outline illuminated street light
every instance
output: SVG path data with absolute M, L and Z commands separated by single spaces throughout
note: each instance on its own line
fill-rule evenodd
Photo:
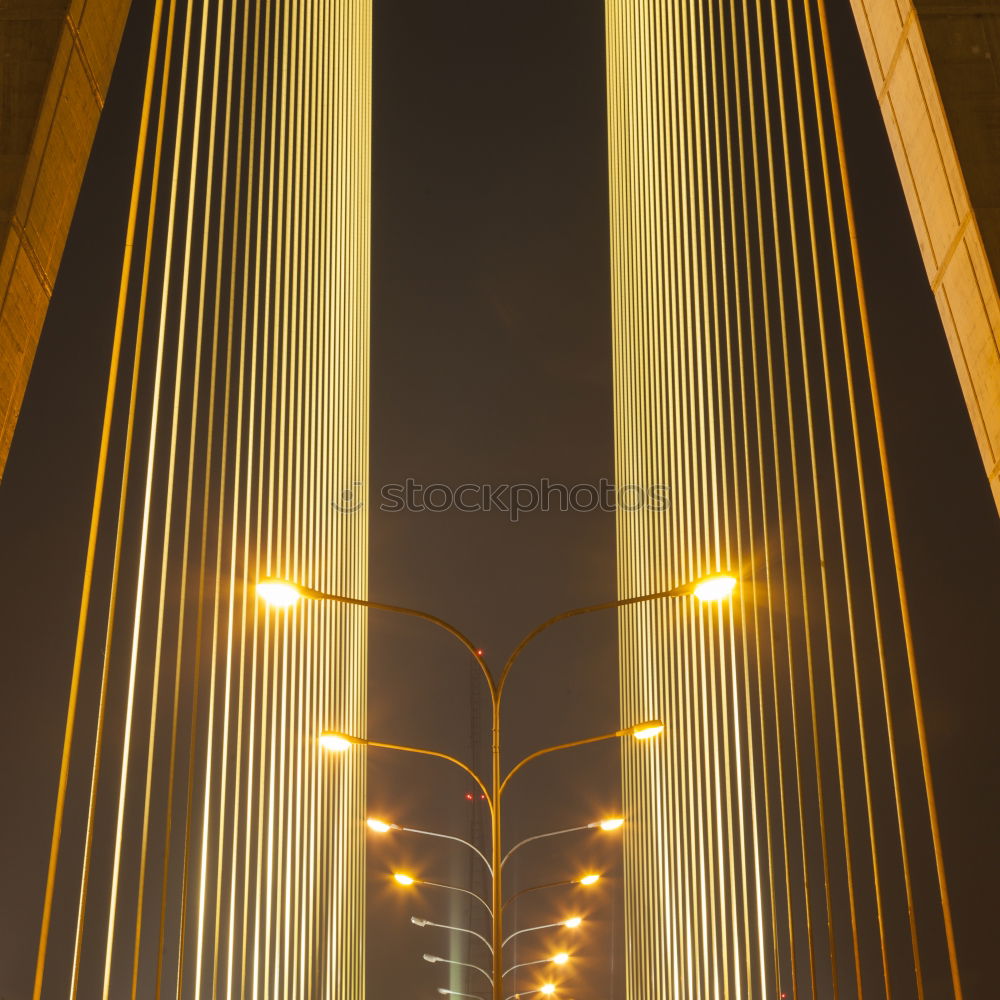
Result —
M 475 852 L 484 863 L 492 876 L 492 867 L 488 859 L 481 850 L 469 841 L 457 836 L 403 826 L 395 823 L 391 823 L 377 818 L 370 818 L 366 821 L 369 828 L 374 832 L 381 834 L 392 832 L 404 832 L 454 841 Z
M 578 878 L 524 889 L 503 901 L 502 865 L 506 858 L 502 852 L 502 798 L 511 779 L 527 764 L 545 755 L 598 742 L 629 737 L 647 741 L 665 731 L 662 720 L 651 720 L 597 735 L 535 750 L 503 775 L 501 748 L 502 696 L 511 671 L 526 647 L 543 632 L 568 618 L 654 601 L 691 596 L 703 601 L 723 599 L 731 594 L 738 580 L 732 576 L 721 573 L 668 589 L 565 611 L 544 621 L 526 634 L 510 653 L 498 674 L 494 675 L 485 662 L 482 649 L 458 629 L 442 619 L 415 609 L 378 603 L 363 598 L 322 592 L 296 582 L 272 578 L 258 581 L 257 595 L 272 607 L 288 608 L 301 599 L 331 602 L 419 618 L 452 635 L 473 658 L 487 687 L 492 711 L 491 777 L 487 780 L 466 763 L 443 752 L 383 742 L 337 732 L 324 732 L 319 739 L 320 746 L 328 752 L 342 752 L 353 746 L 396 750 L 447 760 L 475 780 L 490 811 L 490 848 L 493 862 L 475 846 L 454 836 L 481 856 L 491 872 L 491 904 L 471 890 L 419 880 L 402 872 L 394 876 L 400 886 L 427 885 L 463 892 L 476 898 L 490 912 L 493 959 L 492 1000 L 501 1000 L 503 909 L 522 893 L 536 889 L 577 884 L 591 887 L 601 876 L 590 872 Z M 447 837 L 442 834 L 413 830 L 374 817 L 368 827 L 380 835 L 396 830 Z M 599 829 L 603 832 L 611 832 L 624 825 L 621 817 L 609 817 L 578 829 Z M 548 995 L 556 991 L 551 982 L 534 991 Z M 576 923 L 565 922 L 566 927 L 579 926 L 579 918 L 572 918 Z M 448 961 L 433 956 L 427 961 Z
M 653 721 L 642 723 L 632 727 L 631 732 L 634 737 L 639 740 L 643 740 L 652 738 L 662 733 L 665 727 L 660 720 Z
M 505 977 L 516 970 L 531 966 L 547 964 L 564 965 L 569 961 L 569 953 L 561 952 L 555 955 L 545 958 L 526 962 L 518 963 L 504 970 L 503 975 Z
M 714 602 L 723 600 L 730 596 L 737 584 L 737 579 L 733 576 L 726 574 L 716 574 L 700 580 L 693 586 L 693 595 L 699 600 L 705 602 Z
M 493 912 L 488 902 L 476 893 L 463 887 L 420 879 L 405 873 L 393 873 L 393 878 L 400 886 L 409 887 L 415 885 L 425 886 L 465 894 L 476 900 L 485 907 L 492 921 Z M 418 922 L 414 918 L 414 923 Z
M 596 821 L 583 825 L 533 835 L 520 841 L 505 854 L 501 861 L 501 869 L 512 855 L 526 845 L 535 841 L 587 830 L 600 830 L 604 832 L 611 832 L 620 828 L 625 822 L 623 818 L 617 817 L 611 817 Z
M 514 932 L 504 939 L 501 946 L 505 947 L 510 940 L 523 934 L 543 930 L 561 927 L 569 929 L 576 929 L 582 924 L 583 918 L 579 916 L 575 916 L 563 921 L 556 922 L 524 928 Z
M 258 582 L 256 587 L 257 593 L 269 606 L 281 609 L 289 607 L 293 605 L 304 596 L 300 588 L 294 584 L 283 580 L 267 578 Z
M 354 741 L 348 737 L 342 734 L 330 732 L 323 732 L 319 738 L 319 743 L 321 748 L 329 752 L 342 752 L 348 749 L 353 745 Z

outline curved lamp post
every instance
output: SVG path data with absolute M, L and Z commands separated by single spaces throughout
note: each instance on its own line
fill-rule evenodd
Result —
M 598 830 L 604 832 L 616 831 L 621 828 L 625 821 L 620 817 L 610 817 L 602 820 L 583 825 L 531 836 L 524 839 L 511 848 L 503 857 L 501 861 L 501 868 L 505 865 L 508 859 L 518 850 L 529 843 L 539 840 L 562 835 L 589 830 Z
M 560 622 L 581 615 L 664 599 L 692 596 L 701 601 L 719 601 L 729 596 L 736 585 L 736 578 L 727 574 L 715 574 L 671 589 L 569 610 L 546 620 L 526 634 L 510 654 L 497 678 L 489 670 L 481 650 L 462 632 L 441 618 L 414 609 L 319 591 L 290 581 L 272 578 L 264 579 L 257 584 L 258 596 L 274 607 L 288 609 L 302 599 L 335 602 L 419 618 L 448 632 L 474 657 L 489 692 L 492 709 L 491 754 L 491 775 L 488 783 L 467 765 L 456 758 L 441 752 L 375 741 L 344 733 L 326 732 L 320 738 L 320 745 L 328 751 L 341 752 L 355 745 L 397 750 L 445 759 L 461 768 L 476 781 L 489 807 L 491 815 L 491 836 L 492 906 L 473 893 L 490 911 L 492 918 L 493 973 L 490 977 L 494 1000 L 502 1000 L 502 894 L 501 805 L 503 794 L 511 778 L 531 761 L 548 754 L 597 742 L 629 736 L 642 740 L 656 736 L 665 729 L 661 720 L 651 720 L 592 737 L 548 747 L 530 754 L 503 775 L 501 767 L 501 707 L 503 693 L 512 668 L 526 647 L 543 632 Z M 552 993 L 555 987 L 547 983 L 539 992 Z
M 489 981 L 492 987 L 494 982 L 492 976 L 484 969 L 474 964 L 445 958 L 425 953 L 422 958 L 431 964 L 440 963 L 469 968 L 473 969 L 482 973 Z
M 493 869 L 488 859 L 474 844 L 460 837 L 402 826 L 371 817 L 366 820 L 369 829 L 376 833 L 382 834 L 396 831 L 428 836 L 454 841 L 459 843 L 476 853 L 484 862 L 492 877 Z
M 502 946 L 506 946 L 508 942 L 519 935 L 531 932 L 561 927 L 571 929 L 577 929 L 583 922 L 582 917 L 576 916 L 563 921 L 550 923 L 521 929 L 510 934 L 503 940 Z
M 419 927 L 431 927 L 464 933 L 474 936 L 484 943 L 492 954 L 493 949 L 491 943 L 482 935 L 471 929 L 438 923 L 430 920 L 411 916 L 411 923 Z

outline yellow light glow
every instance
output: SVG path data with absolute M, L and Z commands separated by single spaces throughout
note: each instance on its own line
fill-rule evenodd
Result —
M 730 596 L 737 583 L 737 578 L 727 574 L 718 574 L 704 578 L 696 583 L 693 592 L 695 597 L 704 602 L 720 601 Z
M 393 876 L 394 880 L 399 884 L 403 886 L 410 886 L 414 884 L 416 880 L 411 876 L 404 873 L 394 873 Z
M 341 752 L 350 748 L 353 742 L 342 734 L 328 732 L 322 734 L 319 738 L 319 743 L 321 748 L 329 752 Z
M 550 983 L 546 983 L 540 988 L 539 992 L 544 994 L 549 995 L 554 993 L 556 988 L 554 984 Z
M 393 825 L 375 818 L 367 818 L 367 825 L 372 831 L 380 833 L 386 833 L 393 829 Z
M 258 596 L 269 605 L 276 608 L 287 608 L 296 603 L 302 596 L 300 590 L 293 584 L 286 581 L 271 579 L 266 579 L 258 582 L 256 588 Z
M 665 727 L 661 721 L 657 720 L 646 722 L 633 727 L 632 733 L 635 738 L 640 740 L 652 738 L 662 733 Z
M 588 886 L 592 885 L 599 881 L 601 875 L 592 873 L 583 876 L 578 880 L 581 885 Z
M 619 829 L 624 823 L 624 819 L 619 817 L 603 819 L 599 825 L 601 830 L 607 832 L 613 831 Z
M 564 952 L 555 954 L 551 959 L 552 963 L 560 965 L 565 964 L 569 959 L 569 955 Z
M 564 922 L 564 926 L 571 929 L 574 929 L 580 926 L 582 922 L 582 917 L 577 916 L 568 919 Z

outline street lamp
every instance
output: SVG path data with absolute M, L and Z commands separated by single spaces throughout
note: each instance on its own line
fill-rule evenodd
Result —
M 582 923 L 582 917 L 578 916 L 574 916 L 564 921 L 555 922 L 521 929 L 510 934 L 502 941 L 502 946 L 506 946 L 508 942 L 519 935 L 531 932 L 561 927 L 569 929 L 577 929 Z
M 494 913 L 486 900 L 474 892 L 459 886 L 435 882 L 417 878 L 407 873 L 395 872 L 392 876 L 396 883 L 404 887 L 410 887 L 414 885 L 419 885 L 442 889 L 470 896 L 484 906 L 492 919 Z
M 384 604 L 364 599 L 318 591 L 300 584 L 276 578 L 262 579 L 257 586 L 258 595 L 271 606 L 287 609 L 302 599 L 329 601 L 419 618 L 449 633 L 471 654 L 480 670 L 490 696 L 492 711 L 491 772 L 489 781 L 485 781 L 473 769 L 456 758 L 441 752 L 375 741 L 343 733 L 325 731 L 320 738 L 321 747 L 332 752 L 343 752 L 355 745 L 391 749 L 441 758 L 461 767 L 480 787 L 491 813 L 491 861 L 487 861 L 492 874 L 492 906 L 473 893 L 490 910 L 492 922 L 493 976 L 493 1000 L 502 1000 L 502 911 L 504 907 L 502 889 L 501 809 L 503 794 L 511 778 L 532 760 L 544 755 L 601 741 L 632 736 L 639 740 L 650 740 L 664 731 L 662 720 L 648 720 L 596 736 L 544 748 L 528 755 L 503 776 L 501 766 L 501 707 L 503 693 L 512 668 L 526 647 L 543 632 L 560 622 L 576 616 L 663 599 L 692 596 L 699 601 L 722 601 L 730 595 L 737 583 L 736 578 L 728 574 L 717 573 L 671 589 L 569 610 L 546 620 L 525 635 L 508 657 L 497 678 L 487 666 L 482 650 L 458 629 L 441 618 L 410 608 Z M 600 876 L 587 876 L 576 881 L 583 885 L 592 885 Z M 547 984 L 540 992 L 554 992 L 555 986 Z
M 599 830 L 603 832 L 612 832 L 621 828 L 625 821 L 623 817 L 611 817 L 578 826 L 531 836 L 524 839 L 511 848 L 504 856 L 501 861 L 501 869 L 514 853 L 527 844 L 538 840 L 588 830 Z
M 425 953 L 422 958 L 430 964 L 440 963 L 470 968 L 480 972 L 490 981 L 493 986 L 493 978 L 487 971 L 474 964 L 449 959 Z
M 520 1000 L 520 998 L 529 996 L 538 993 L 550 995 L 555 993 L 557 987 L 552 983 L 546 983 L 539 988 L 532 990 L 519 992 L 509 996 L 504 1000 Z
M 376 833 L 381 834 L 392 832 L 403 832 L 449 840 L 459 843 L 476 853 L 483 860 L 492 877 L 492 867 L 488 859 L 474 844 L 460 837 L 403 826 L 376 818 L 371 817 L 366 820 L 369 829 Z
M 569 953 L 561 952 L 547 958 L 525 962 L 515 964 L 504 970 L 503 975 L 505 976 L 518 969 L 536 965 L 549 964 L 561 965 L 566 964 L 569 960 Z
M 493 949 L 489 941 L 482 935 L 471 929 L 438 923 L 427 919 L 411 916 L 411 923 L 419 927 L 430 927 L 465 933 L 474 936 L 484 943 L 491 953 Z

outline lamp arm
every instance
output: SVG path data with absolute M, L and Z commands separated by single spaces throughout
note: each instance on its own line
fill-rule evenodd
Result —
M 330 601 L 419 618 L 442 629 L 457 639 L 472 655 L 479 666 L 490 692 L 491 698 L 495 698 L 497 694 L 496 684 L 483 658 L 475 644 L 457 628 L 446 621 L 433 615 L 415 609 L 385 604 L 364 599 L 324 592 L 296 584 L 297 588 L 304 597 L 316 600 Z
M 493 983 L 493 978 L 486 970 L 474 964 L 455 960 L 438 957 L 433 961 L 449 964 L 471 968 L 481 972 L 489 981 L 492 986 Z
M 432 927 L 470 934 L 480 939 L 492 953 L 492 946 L 488 940 L 482 935 L 471 929 L 442 924 L 427 920 L 425 924 Z
M 435 832 L 406 827 L 399 827 L 401 831 L 451 840 L 459 843 L 467 847 L 473 851 L 482 859 L 490 873 L 491 877 L 493 873 L 491 864 L 483 853 L 472 843 L 462 838 L 456 836 Z
M 513 854 L 519 849 L 529 843 L 537 840 L 570 833 L 583 831 L 592 828 L 588 825 L 585 825 L 536 835 L 526 838 L 510 849 L 504 856 L 500 865 L 501 869 L 510 857 Z
M 522 929 L 514 932 L 506 937 L 501 944 L 502 948 L 512 939 L 524 933 L 563 926 L 563 922 L 556 922 Z
M 575 880 L 561 880 L 528 887 L 519 891 L 509 898 L 502 904 L 501 909 L 505 909 L 508 905 L 521 896 L 529 892 L 538 890 L 575 884 Z
M 539 750 L 525 757 L 513 767 L 502 781 L 497 793 L 498 801 L 511 778 L 524 766 L 531 761 L 541 756 L 561 750 L 573 748 L 589 744 L 622 737 L 631 734 L 633 728 L 624 728 L 600 735 L 553 746 Z
M 361 738 L 349 737 L 351 742 L 362 745 L 411 753 L 443 759 L 454 764 L 462 769 L 474 779 L 484 794 L 492 813 L 493 807 L 492 798 L 485 784 L 472 768 L 456 758 L 443 752 L 377 741 Z
M 503 977 L 514 971 L 521 968 L 541 964 L 547 964 L 551 959 L 541 959 L 527 962 L 518 963 L 504 970 Z
M 561 613 L 549 619 L 537 626 L 524 636 L 508 657 L 496 686 L 496 698 L 500 699 L 508 676 L 513 665 L 527 645 L 543 632 L 552 626 L 569 618 L 600 611 L 671 597 L 679 597 L 689 592 L 690 587 L 682 586 L 663 591 L 572 609 Z
M 421 879 L 414 879 L 415 883 L 419 885 L 425 885 L 452 891 L 460 892 L 470 896 L 480 902 L 486 908 L 492 920 L 493 915 L 493 911 L 489 904 L 483 898 L 473 891 L 457 886 L 429 881 Z

